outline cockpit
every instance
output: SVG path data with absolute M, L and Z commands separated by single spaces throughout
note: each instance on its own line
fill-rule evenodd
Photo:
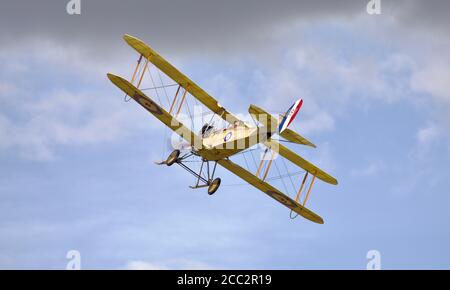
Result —
M 235 128 L 244 127 L 245 127 L 245 123 L 241 121 L 236 121 L 234 122 L 229 124 L 226 128 L 213 130 L 215 129 L 213 125 L 214 124 L 210 124 L 206 123 L 203 125 L 201 130 L 200 133 L 203 138 L 206 138 L 211 136 L 215 134 L 220 132 L 224 132 L 227 130 Z
M 214 126 L 211 124 L 205 123 L 202 128 L 201 131 L 201 135 L 203 138 L 207 137 L 211 135 L 211 133 L 213 133 Z

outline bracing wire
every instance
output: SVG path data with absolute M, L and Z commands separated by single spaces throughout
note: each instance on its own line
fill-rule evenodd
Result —
M 280 176 L 276 176 L 268 178 L 266 178 L 266 181 L 272 181 L 284 178 L 288 176 L 288 175 L 295 176 L 302 174 L 304 172 L 299 172 L 301 171 L 293 173 L 285 174 Z M 250 185 L 249 183 L 245 182 L 239 182 L 241 183 L 224 184 L 220 186 L 237 186 L 246 185 Z M 201 162 L 200 160 L 199 162 Z
M 156 84 L 155 83 L 150 69 L 149 66 L 147 66 L 147 70 L 150 76 L 152 83 L 153 87 L 156 87 Z M 162 102 L 159 95 L 158 90 L 159 89 L 155 89 L 156 94 L 158 99 L 159 104 L 161 104 L 162 106 Z
M 152 84 L 157 96 L 159 102 L 162 106 L 162 102 L 161 99 L 159 95 L 158 89 L 163 88 L 169 107 L 170 105 L 170 101 L 167 94 L 166 89 L 166 87 L 163 82 L 158 69 L 157 68 L 157 73 L 158 73 L 161 85 L 160 86 L 156 86 L 156 84 L 154 80 L 149 66 L 147 66 L 147 69 L 151 79 Z M 167 142 L 167 128 L 164 129 L 164 134 L 162 148 L 162 158 L 164 159 L 165 156 L 167 151 L 167 145 L 169 145 L 164 143 Z
M 151 90 L 162 89 L 175 86 L 176 86 L 180 85 L 176 83 L 174 84 L 172 84 L 157 86 L 145 88 L 142 88 L 141 91 Z M 170 104 L 170 101 L 167 95 L 167 99 Z M 159 71 L 158 72 L 159 74 Z
M 203 112 L 203 108 L 202 106 L 202 110 L 200 114 L 201 116 L 201 124 L 203 127 L 204 123 L 204 117 Z M 197 107 L 198 105 L 199 107 L 198 102 L 195 98 L 194 102 L 195 100 L 195 104 Z
M 251 155 L 255 168 L 257 168 L 257 164 L 252 151 L 251 150 Z M 257 150 L 256 148 L 255 150 Z
M 159 70 L 157 70 L 158 75 L 160 80 L 161 85 L 163 88 L 166 98 L 168 102 L 168 105 L 170 105 L 170 100 L 167 93 L 166 88 L 167 86 L 164 85 L 161 75 Z
M 190 106 L 189 108 L 188 97 L 185 101 L 189 117 L 191 121 L 191 129 L 193 132 L 194 128 L 194 118 L 192 114 L 191 113 Z
M 280 178 L 283 184 L 285 190 L 288 195 L 289 192 L 283 178 Z M 274 162 L 272 163 L 274 163 L 276 168 L 279 175 L 280 177 L 281 175 L 281 173 L 278 167 L 276 160 L 274 160 Z
M 245 156 L 245 154 L 242 154 L 243 157 L 248 171 L 249 169 L 250 171 L 250 168 L 248 164 L 247 160 Z
M 282 174 L 277 165 L 277 163 L 275 163 L 275 165 L 277 169 L 279 175 L 266 178 L 265 181 L 267 181 L 267 182 L 281 179 L 283 183 L 285 183 L 284 182 L 283 178 L 301 175 L 302 173 L 303 175 L 304 171 L 296 171 L 291 173 L 289 172 L 284 173 L 286 174 Z M 246 153 L 250 153 L 253 157 L 253 151 L 259 150 L 257 149 L 249 149 L 251 150 L 246 150 L 242 152 L 236 154 L 234 155 L 238 155 L 241 154 L 245 156 Z M 224 184 L 221 186 L 233 186 L 248 185 L 248 183 L 244 182 L 240 182 L 242 183 Z M 284 187 L 287 192 L 287 186 L 288 185 L 284 184 Z M 248 167 L 248 160 L 246 164 Z
M 280 179 L 283 178 L 290 176 L 295 176 L 299 175 L 303 173 L 302 171 L 298 171 L 298 172 L 282 174 L 282 175 L 269 178 L 265 179 L 269 181 Z
M 286 164 L 285 160 L 282 158 L 282 162 L 287 173 L 288 171 L 289 173 L 289 171 Z M 294 193 L 295 191 L 295 186 L 292 180 L 291 176 L 289 176 L 289 179 L 292 186 Z

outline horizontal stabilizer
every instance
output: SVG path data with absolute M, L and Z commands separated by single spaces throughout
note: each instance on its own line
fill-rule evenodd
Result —
M 281 138 L 282 137 L 288 141 L 295 143 L 304 145 L 316 148 L 316 145 L 311 142 L 294 131 L 290 129 L 285 129 L 284 131 L 280 133 Z

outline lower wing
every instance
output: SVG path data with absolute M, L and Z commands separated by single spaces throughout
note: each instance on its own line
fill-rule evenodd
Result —
M 219 164 L 236 175 L 263 192 L 305 218 L 316 223 L 323 224 L 324 222 L 321 217 L 305 207 L 296 202 L 292 199 L 274 187 L 258 178 L 253 174 L 228 159 L 223 159 L 218 161 Z

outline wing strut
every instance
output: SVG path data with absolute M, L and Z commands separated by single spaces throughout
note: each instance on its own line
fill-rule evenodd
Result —
M 135 79 L 139 68 L 142 60 L 143 56 L 144 55 L 140 54 L 139 59 L 138 58 L 137 63 L 133 74 L 130 82 L 133 83 Z M 129 98 L 126 97 L 129 95 L 125 94 L 124 99 L 125 102 L 129 102 L 131 99 L 131 97 Z
M 309 174 L 309 173 L 307 170 L 302 180 L 302 182 L 297 194 L 295 201 L 298 202 L 300 201 L 301 194 L 303 190 L 305 187 L 306 181 Z M 316 178 L 316 177 L 314 174 L 311 181 L 309 184 L 307 192 L 305 197 L 302 203 L 303 206 L 305 206 L 308 199 L 310 195 L 312 188 L 313 185 Z M 293 212 L 291 209 L 290 215 L 291 219 L 295 219 L 298 215 L 292 216 Z
M 303 205 L 304 207 L 308 199 L 313 185 L 316 177 L 314 174 L 308 189 L 307 194 L 303 202 Z
M 271 166 L 274 159 L 274 152 L 275 151 L 271 150 L 272 151 L 271 153 L 271 157 L 269 161 L 264 174 L 262 179 L 263 181 L 265 180 L 267 176 Z
M 257 171 L 255 175 L 257 177 L 259 177 L 261 170 L 263 167 L 264 162 L 265 164 L 266 159 L 265 159 L 267 154 L 270 149 L 271 152 L 271 156 L 269 161 L 266 167 L 265 168 L 264 173 L 262 179 L 264 182 L 267 177 L 269 172 L 269 171 L 274 159 L 274 156 L 275 152 L 269 148 L 266 148 L 262 157 L 259 164 Z
M 149 61 L 148 58 L 146 58 L 143 70 L 140 77 L 139 81 L 137 85 L 138 90 L 139 89 L 141 84 L 143 80 L 143 78 L 147 69 Z
M 138 61 L 131 80 L 131 83 L 133 83 L 135 79 L 139 68 L 143 57 L 141 53 L 141 55 L 139 57 Z
M 179 84 L 175 95 L 172 102 L 169 112 L 169 114 L 171 114 L 174 106 L 176 102 L 177 98 L 178 95 L 181 87 Z
M 255 175 L 257 177 L 259 177 L 259 174 L 264 162 L 265 158 L 266 155 L 269 149 L 270 148 L 266 148 L 262 157 L 259 164 L 257 171 Z
M 299 199 L 304 186 L 309 173 L 307 170 L 302 181 L 301 186 L 297 194 L 296 198 L 296 202 L 299 202 Z
M 181 110 L 181 109 L 186 97 L 187 90 L 185 89 L 183 94 L 182 97 L 181 101 L 178 108 L 177 112 L 175 116 L 175 118 L 177 118 Z

